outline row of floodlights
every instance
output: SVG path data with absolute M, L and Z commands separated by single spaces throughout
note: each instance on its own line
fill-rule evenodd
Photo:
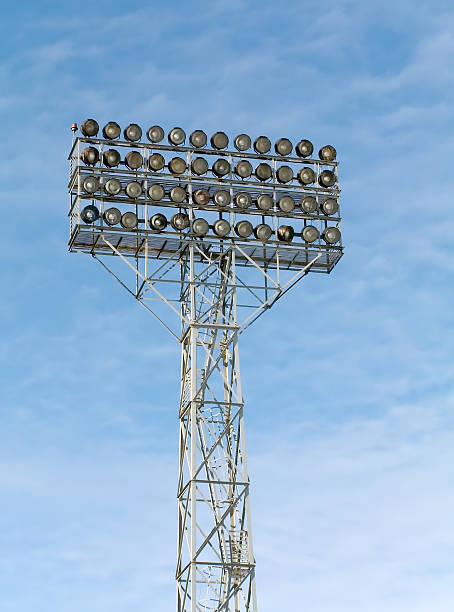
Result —
M 174 127 L 168 134 L 168 143 L 175 146 L 183 146 L 186 140 L 186 133 L 182 128 Z M 138 142 L 142 137 L 142 130 L 139 125 L 133 123 L 124 128 L 123 137 L 130 142 Z M 194 148 L 201 149 L 205 147 L 208 141 L 207 135 L 201 130 L 194 130 L 189 137 L 189 141 Z M 111 121 L 104 126 L 102 132 L 105 139 L 110 140 L 118 139 L 121 134 L 121 129 L 118 123 Z M 210 143 L 213 148 L 220 150 L 227 148 L 229 141 L 228 136 L 220 130 L 211 136 Z M 300 157 L 306 158 L 311 156 L 314 150 L 313 145 L 309 140 L 302 139 L 295 146 L 295 153 Z M 288 138 L 280 138 L 275 143 L 274 148 L 276 153 L 281 156 L 289 156 L 294 147 Z M 99 124 L 93 119 L 88 119 L 81 124 L 82 134 L 86 137 L 97 137 L 99 130 Z M 271 149 L 271 141 L 265 136 L 258 136 L 252 146 L 257 154 L 267 154 Z M 147 137 L 149 141 L 156 144 L 161 142 L 164 138 L 165 134 L 162 127 L 156 125 L 147 129 Z M 252 145 L 251 138 L 246 134 L 239 134 L 234 139 L 234 147 L 241 152 L 249 150 Z M 331 145 L 326 145 L 319 150 L 319 157 L 322 161 L 333 162 L 336 157 L 336 149 Z
M 221 238 L 226 237 L 230 234 L 232 229 L 230 223 L 225 219 L 217 219 L 212 226 L 203 218 L 194 219 L 191 223 L 188 215 L 180 212 L 173 215 L 170 221 L 171 227 L 177 231 L 183 231 L 191 226 L 193 234 L 200 237 L 205 236 L 211 228 L 216 236 Z M 317 228 L 311 225 L 306 225 L 300 234 L 295 233 L 293 227 L 288 225 L 281 225 L 277 231 L 277 236 L 280 241 L 291 242 L 295 236 L 300 236 L 306 243 L 312 243 L 321 237 L 330 245 L 338 243 L 341 237 L 341 233 L 337 227 L 326 227 L 321 235 Z M 255 238 L 263 242 L 268 242 L 273 234 L 273 230 L 269 225 L 262 223 L 253 228 L 252 224 L 246 220 L 241 220 L 234 227 L 235 234 L 241 238 L 247 238 L 254 234 Z M 118 209 L 113 207 L 106 210 L 102 216 L 107 225 L 112 226 L 119 224 L 127 230 L 134 230 L 139 222 L 138 216 L 133 212 L 129 211 L 123 214 Z M 100 217 L 100 210 L 95 205 L 88 205 L 81 211 L 81 219 L 88 224 L 95 223 Z M 150 228 L 155 232 L 161 232 L 168 226 L 168 221 L 164 214 L 158 213 L 150 217 L 149 222 Z
M 261 194 L 254 198 L 247 192 L 238 192 L 233 198 L 234 205 L 240 209 L 247 209 L 254 203 L 259 210 L 266 211 L 272 210 L 274 204 L 273 197 L 269 194 Z M 207 189 L 195 189 L 192 194 L 192 201 L 196 204 L 202 206 L 208 205 L 212 201 L 216 206 L 225 207 L 231 203 L 231 193 L 226 190 L 217 190 L 211 195 Z M 173 203 L 184 205 L 189 199 L 189 192 L 181 186 L 174 186 L 168 191 L 167 196 Z M 148 195 L 154 203 L 161 202 L 166 195 L 164 187 L 160 184 L 156 183 L 149 186 L 147 190 Z M 129 198 L 134 199 L 139 198 L 144 192 L 142 184 L 136 181 L 131 181 L 125 185 L 124 191 Z M 122 185 L 118 179 L 109 178 L 103 186 L 104 192 L 111 196 L 118 196 L 122 191 Z M 318 207 L 316 198 L 312 196 L 305 196 L 300 199 L 299 205 L 304 213 L 310 214 L 316 211 Z M 93 194 L 101 188 L 98 177 L 90 175 L 83 180 L 82 186 L 86 193 Z M 320 205 L 320 209 L 323 214 L 330 215 L 337 213 L 339 208 L 337 200 L 333 198 L 325 198 Z M 277 202 L 279 209 L 286 214 L 292 212 L 296 205 L 295 201 L 291 196 L 283 195 Z
M 247 179 L 254 173 L 255 177 L 262 182 L 269 180 L 273 174 L 272 166 L 263 162 L 258 164 L 255 171 L 248 160 L 240 160 L 234 167 L 233 171 L 238 178 Z M 214 163 L 210 171 L 218 178 L 226 177 L 231 171 L 231 165 L 225 158 L 219 158 Z M 144 159 L 138 151 L 130 151 L 125 157 L 124 163 L 130 170 L 139 170 L 144 164 Z M 174 175 L 183 175 L 187 170 L 187 165 L 185 159 L 178 157 L 174 157 L 167 164 L 169 171 Z M 296 173 L 298 181 L 303 185 L 313 184 L 316 180 L 316 175 L 313 169 L 308 167 L 304 167 Z M 103 162 L 106 167 L 114 168 L 120 164 L 121 158 L 118 151 L 110 149 L 103 153 Z M 326 188 L 334 187 L 336 181 L 336 174 L 330 170 L 323 170 L 318 177 L 318 182 L 321 187 Z M 158 153 L 153 153 L 148 160 L 148 166 L 151 171 L 156 172 L 163 170 L 166 165 L 164 157 Z M 204 175 L 209 169 L 208 162 L 203 158 L 197 157 L 191 161 L 191 171 L 198 176 Z M 93 147 L 89 147 L 82 150 L 81 157 L 84 163 L 94 166 L 99 160 L 98 150 Z M 276 172 L 276 179 L 283 184 L 289 183 L 295 178 L 292 169 L 288 166 L 280 166 Z

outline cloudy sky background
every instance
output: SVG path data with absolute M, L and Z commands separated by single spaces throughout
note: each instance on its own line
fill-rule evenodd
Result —
M 4 612 L 140 612 L 175 609 L 174 565 L 176 529 L 177 415 L 180 347 L 90 258 L 67 254 L 67 164 L 72 122 L 95 116 L 101 124 L 111 120 L 215 131 L 311 139 L 316 145 L 335 144 L 341 163 L 344 258 L 331 276 L 310 276 L 242 337 L 241 353 L 260 612 L 294 608 L 310 612 L 451 612 L 454 608 L 453 282 L 453 119 L 454 12 L 451 1 L 304 0 L 287 3 L 241 1 L 146 3 L 134 7 L 100 0 L 96 3 L 21 2 L 5 7 L 0 25 L 0 72 L 2 249 L 0 461 L 0 609 Z

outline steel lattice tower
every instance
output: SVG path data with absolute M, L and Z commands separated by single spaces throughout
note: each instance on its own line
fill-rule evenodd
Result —
M 244 434 L 243 403 L 238 346 L 239 335 L 310 271 L 329 273 L 342 255 L 339 230 L 337 172 L 334 148 L 325 146 L 318 161 L 307 157 L 290 158 L 276 148 L 278 154 L 221 151 L 212 138 L 212 150 L 173 142 L 165 146 L 150 137 L 155 126 L 147 132 L 151 145 L 133 138 L 126 127 L 124 140 L 116 140 L 120 134 L 104 128 L 104 139 L 97 138 L 98 124 L 91 119 L 81 125 L 83 136 L 75 139 L 70 155 L 70 251 L 89 253 L 181 343 L 181 369 L 178 501 L 177 590 L 177 612 L 256 612 L 255 569 L 249 503 L 249 482 Z M 229 174 L 205 179 L 193 171 L 195 158 L 217 156 L 228 162 Z M 304 163 L 313 172 L 314 186 L 304 183 L 298 173 L 299 184 L 281 184 L 278 165 L 284 158 L 290 169 Z M 236 158 L 270 166 L 270 179 L 235 176 L 233 169 Z M 125 156 L 125 164 L 110 165 L 111 146 L 140 154 L 139 166 L 131 169 L 131 157 Z M 292 243 L 295 233 L 278 224 L 283 216 L 304 224 L 300 243 Z M 171 166 L 175 151 L 183 154 L 186 171 L 176 174 Z M 155 224 L 156 218 L 175 208 L 170 230 Z M 238 224 L 255 217 L 260 223 L 247 237 Z M 240 206 L 240 194 L 247 194 L 258 203 L 256 209 Z M 156 155 L 167 156 L 170 173 L 154 166 Z M 301 209 L 288 208 L 288 201 L 301 198 Z M 323 174 L 329 168 L 334 183 L 324 185 Z M 274 207 L 261 207 L 259 197 L 265 195 Z M 198 224 L 200 211 L 214 223 Z M 229 202 L 220 204 L 215 195 L 221 190 Z M 312 198 L 309 203 L 314 210 L 304 210 L 303 198 Z M 162 199 L 155 201 L 156 185 L 161 186 Z M 183 217 L 188 220 L 185 228 L 178 225 Z M 271 227 L 262 235 L 257 227 Z M 137 193 L 131 194 L 133 182 Z

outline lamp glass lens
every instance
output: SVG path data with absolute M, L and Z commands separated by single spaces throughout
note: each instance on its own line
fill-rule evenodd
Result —
M 272 169 L 270 165 L 265 163 L 261 163 L 256 167 L 255 172 L 255 174 L 257 178 L 261 181 L 265 181 L 271 178 L 272 174 Z
M 150 170 L 155 171 L 159 171 L 163 169 L 165 165 L 165 160 L 163 156 L 161 154 L 157 153 L 153 153 L 148 159 L 148 163 Z
M 92 193 L 96 192 L 99 188 L 99 179 L 95 176 L 91 175 L 84 178 L 82 183 L 83 189 L 86 193 Z
M 246 134 L 240 134 L 236 136 L 234 140 L 234 144 L 235 148 L 239 151 L 245 151 L 251 148 L 251 138 Z
M 240 192 L 236 194 L 235 199 L 235 203 L 237 207 L 243 209 L 247 209 L 252 203 L 252 199 L 250 194 L 246 192 Z
M 214 193 L 213 200 L 214 198 L 214 203 L 218 206 L 223 207 L 227 206 L 230 202 L 230 194 L 228 191 L 224 190 L 219 190 Z
M 190 141 L 192 145 L 196 148 L 204 148 L 207 142 L 207 135 L 201 130 L 196 130 L 191 133 L 190 137 Z
M 143 163 L 143 159 L 141 154 L 139 152 L 135 151 L 131 151 L 126 155 L 125 160 L 125 162 L 128 168 L 132 170 L 136 170 L 141 167 Z
M 111 140 L 116 139 L 120 136 L 121 132 L 121 129 L 118 123 L 114 122 L 109 122 L 104 126 L 103 131 L 103 135 L 105 139 Z
M 208 232 L 209 228 L 208 222 L 204 219 L 202 218 L 198 218 L 193 221 L 192 228 L 195 235 L 201 236 L 205 235 Z
M 312 169 L 308 167 L 303 167 L 298 173 L 298 179 L 301 184 L 306 185 L 314 183 L 315 179 L 315 173 Z
M 336 177 L 334 173 L 329 170 L 325 170 L 320 173 L 319 180 L 319 184 L 323 187 L 328 188 L 333 186 L 336 182 Z
M 317 228 L 311 225 L 308 225 L 303 229 L 302 233 L 302 237 L 306 242 L 311 243 L 318 239 L 319 237 L 319 232 Z
M 328 216 L 337 213 L 339 207 L 338 203 L 335 199 L 331 198 L 326 198 L 322 203 L 321 208 L 323 213 Z
M 153 230 L 158 231 L 162 231 L 166 228 L 167 224 L 167 220 L 165 216 L 161 213 L 157 213 L 150 218 L 150 226 Z
M 263 242 L 267 242 L 270 238 L 272 234 L 272 230 L 270 226 L 266 224 L 259 224 L 254 230 L 254 234 L 258 240 L 262 241 Z
M 163 140 L 164 136 L 164 131 L 162 127 L 160 126 L 155 125 L 155 126 L 150 127 L 147 132 L 147 137 L 151 142 L 156 143 L 160 142 Z
M 284 183 L 284 184 L 289 182 L 292 181 L 293 177 L 293 173 L 292 169 L 288 166 L 282 166 L 280 167 L 279 167 L 276 173 L 277 179 L 280 183 Z
M 126 194 L 131 198 L 135 198 L 139 197 L 142 193 L 142 186 L 139 182 L 135 181 L 131 181 L 126 185 L 125 190 Z
M 341 234 L 338 228 L 334 227 L 329 227 L 325 229 L 323 233 L 323 237 L 326 242 L 330 244 L 334 244 L 340 241 L 341 235 Z
M 186 135 L 183 129 L 178 127 L 174 127 L 169 133 L 168 138 L 170 144 L 177 146 L 183 144 L 185 140 L 186 136 Z
M 286 156 L 290 154 L 293 148 L 291 141 L 286 138 L 280 138 L 275 144 L 275 150 L 278 155 Z
M 243 238 L 247 238 L 251 235 L 253 231 L 253 227 L 251 223 L 247 220 L 243 220 L 243 221 L 238 222 L 235 227 L 235 231 L 237 235 Z
M 183 158 L 175 157 L 169 163 L 168 167 L 172 174 L 174 174 L 178 175 L 183 174 L 186 170 L 186 163 L 184 159 Z
M 243 178 L 247 178 L 251 176 L 252 172 L 252 166 L 249 161 L 245 160 L 240 160 L 235 166 L 235 172 L 239 177 Z
M 121 184 L 119 180 L 112 178 L 113 179 L 108 179 L 104 186 L 105 192 L 109 194 L 110 195 L 114 196 L 118 195 L 121 191 Z
M 273 199 L 271 195 L 267 194 L 260 194 L 257 198 L 256 204 L 258 209 L 266 211 L 270 210 L 273 206 Z
M 221 236 L 225 236 L 230 233 L 230 228 L 231 230 L 230 223 L 225 219 L 218 219 L 214 224 L 214 231 L 216 235 Z
M 317 202 L 314 196 L 306 196 L 302 198 L 301 203 L 301 207 L 304 212 L 309 214 L 310 213 L 314 212 L 317 208 Z
M 99 158 L 99 153 L 97 149 L 93 147 L 86 147 L 88 148 L 84 148 L 81 154 L 81 158 L 83 162 L 87 165 L 94 165 L 98 162 Z
M 175 230 L 180 231 L 184 230 L 188 227 L 190 223 L 188 215 L 183 213 L 176 213 L 171 219 L 171 225 Z
M 335 148 L 331 145 L 324 145 L 319 151 L 319 158 L 323 161 L 328 161 L 330 162 L 335 160 L 336 158 L 337 153 Z
M 312 155 L 313 151 L 313 145 L 309 140 L 303 139 L 296 144 L 295 150 L 298 156 L 304 158 L 309 157 Z
M 291 212 L 294 208 L 295 207 L 295 203 L 292 197 L 288 196 L 284 196 L 279 199 L 278 204 L 279 207 L 282 212 L 287 213 Z
M 97 207 L 93 205 L 87 205 L 83 210 L 81 214 L 81 218 L 85 223 L 90 224 L 96 221 L 99 217 L 99 211 Z
M 220 158 L 214 162 L 212 169 L 213 173 L 219 177 L 221 177 L 227 175 L 230 171 L 230 165 L 228 161 L 224 159 Z
M 133 124 L 128 125 L 124 130 L 124 136 L 126 140 L 130 141 L 135 142 L 140 140 L 142 136 L 142 130 L 139 125 L 133 123 Z
M 110 150 L 105 151 L 103 155 L 103 161 L 105 166 L 110 167 L 116 167 L 120 163 L 121 159 L 120 153 L 116 150 L 112 149 L 108 149 Z
M 197 157 L 191 161 L 191 168 L 194 173 L 198 175 L 202 175 L 206 173 L 208 169 L 208 163 L 204 158 L 200 157 Z
M 186 199 L 186 190 L 179 186 L 174 186 L 170 191 L 170 198 L 173 202 L 180 203 L 184 202 Z
M 99 126 L 95 119 L 88 119 L 81 124 L 81 128 L 82 134 L 86 137 L 93 137 L 97 135 L 99 130 Z
M 210 141 L 213 148 L 218 149 L 223 149 L 227 147 L 229 142 L 228 136 L 223 132 L 219 131 L 221 132 L 217 132 L 211 137 Z
M 280 241 L 291 242 L 294 236 L 294 228 L 288 225 L 283 225 L 278 228 L 277 234 L 278 238 Z
M 160 201 L 164 197 L 165 193 L 164 187 L 162 185 L 158 184 L 152 184 L 148 189 L 148 194 L 150 198 L 154 201 Z
M 208 191 L 204 189 L 197 189 L 193 194 L 193 200 L 196 204 L 201 205 L 205 205 L 209 203 L 210 199 L 210 195 Z
M 121 212 L 116 208 L 112 207 L 112 208 L 107 209 L 104 213 L 103 217 L 105 222 L 109 225 L 111 226 L 115 225 L 119 223 L 121 219 Z
M 126 229 L 132 229 L 136 227 L 138 222 L 138 219 L 136 214 L 132 212 L 128 211 L 128 212 L 124 213 L 121 218 L 121 225 Z
M 271 141 L 265 136 L 259 136 L 254 142 L 254 149 L 257 153 L 261 154 L 265 154 L 269 152 L 271 148 Z

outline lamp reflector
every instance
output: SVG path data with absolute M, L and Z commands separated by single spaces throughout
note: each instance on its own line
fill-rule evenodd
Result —
M 118 166 L 121 160 L 121 158 L 120 154 L 117 150 L 111 149 L 109 149 L 103 153 L 103 162 L 105 166 L 110 167 L 114 167 Z
M 138 221 L 136 213 L 134 213 L 129 211 L 124 213 L 121 218 L 121 225 L 126 229 L 134 229 L 137 225 Z
M 148 165 L 150 170 L 155 171 L 159 171 L 163 169 L 165 165 L 165 160 L 163 156 L 159 153 L 154 153 L 149 157 L 148 161 Z
M 279 241 L 290 242 L 293 240 L 294 234 L 294 230 L 292 226 L 288 225 L 283 225 L 278 227 L 277 234 Z
M 336 182 L 336 178 L 335 173 L 329 170 L 325 170 L 320 173 L 318 181 L 321 186 L 327 188 L 332 187 Z
M 312 169 L 308 167 L 304 167 L 298 172 L 297 176 L 300 183 L 304 185 L 308 185 L 314 183 L 316 176 L 315 178 L 315 173 Z
M 227 175 L 230 171 L 230 165 L 228 161 L 224 159 L 220 158 L 214 162 L 212 169 L 213 173 L 219 177 L 221 177 Z
M 141 154 L 137 151 L 131 151 L 126 155 L 125 160 L 125 162 L 126 166 L 132 170 L 136 170 L 140 168 L 141 167 L 143 163 L 143 159 Z
M 317 208 L 317 202 L 315 197 L 311 196 L 306 196 L 302 198 L 301 203 L 301 207 L 303 211 L 304 212 L 308 214 L 314 212 Z
M 108 122 L 103 128 L 103 135 L 105 139 L 109 140 L 113 140 L 118 138 L 119 137 L 121 133 L 121 129 L 118 123 L 114 122 Z
M 235 233 L 240 237 L 245 238 L 249 237 L 252 233 L 253 232 L 253 228 L 252 224 L 248 221 L 247 220 L 243 220 L 243 221 L 238 222 L 235 227 Z
M 266 211 L 270 210 L 273 206 L 273 199 L 271 195 L 267 194 L 261 194 L 257 197 L 256 204 L 257 208 L 261 210 Z
M 265 163 L 261 163 L 256 167 L 255 172 L 255 174 L 257 178 L 261 181 L 265 181 L 271 178 L 272 174 L 272 169 L 270 165 Z
M 149 223 L 152 230 L 159 232 L 163 231 L 166 228 L 167 224 L 167 219 L 163 214 L 159 213 L 157 213 L 150 218 Z
M 231 229 L 230 224 L 226 219 L 219 219 L 217 220 L 216 220 L 213 227 L 214 231 L 215 234 L 221 237 L 225 237 L 229 234 Z
M 147 131 L 147 137 L 150 142 L 154 143 L 158 143 L 162 141 L 164 137 L 164 131 L 162 127 L 157 125 L 150 127 Z
M 265 154 L 269 152 L 271 148 L 271 141 L 265 136 L 259 136 L 254 142 L 254 149 L 257 153 L 261 154 Z
M 177 203 L 181 203 L 185 201 L 186 199 L 186 190 L 179 186 L 174 186 L 170 191 L 170 198 L 173 202 Z
M 118 195 L 121 191 L 122 186 L 121 185 L 120 181 L 114 178 L 112 178 L 107 180 L 104 186 L 104 189 L 106 193 L 112 196 L 114 196 Z
M 183 174 L 186 170 L 186 163 L 184 159 L 183 158 L 175 157 L 169 162 L 168 167 L 171 173 L 174 174 L 179 175 Z
M 252 203 L 252 199 L 250 194 L 246 192 L 240 192 L 236 194 L 235 199 L 235 203 L 238 208 L 245 209 L 247 209 Z
M 158 184 L 152 184 L 148 189 L 148 194 L 150 198 L 154 201 L 160 201 L 164 197 L 165 193 L 164 187 L 162 185 Z
M 278 182 L 285 184 L 293 180 L 293 170 L 288 166 L 282 166 L 277 169 L 276 175 Z
M 96 192 L 99 188 L 99 178 L 93 175 L 89 175 L 84 178 L 82 183 L 82 187 L 85 192 L 91 194 Z
M 207 140 L 207 136 L 204 131 L 200 130 L 196 130 L 191 133 L 190 137 L 190 141 L 194 148 L 202 148 L 206 146 Z
M 302 239 L 307 242 L 311 243 L 318 239 L 320 234 L 319 235 L 319 230 L 315 227 L 311 225 L 308 225 L 303 228 L 302 233 Z
M 178 146 L 184 143 L 186 136 L 186 135 L 183 129 L 178 127 L 175 127 L 170 131 L 168 135 L 168 139 L 169 143 L 173 145 Z
M 272 234 L 272 230 L 270 226 L 266 224 L 259 224 L 259 225 L 255 227 L 254 232 L 255 237 L 262 242 L 267 242 L 270 238 Z
M 201 205 L 205 205 L 209 203 L 210 199 L 210 195 L 208 191 L 204 189 L 197 189 L 193 194 L 193 200 L 196 204 Z
M 206 173 L 208 170 L 208 163 L 204 158 L 200 157 L 197 157 L 192 160 L 191 164 L 191 168 L 194 173 L 198 175 L 202 175 Z
M 204 236 L 208 232 L 209 228 L 208 222 L 204 219 L 202 218 L 198 218 L 193 221 L 192 226 L 192 232 L 198 236 Z
M 234 140 L 234 144 L 235 148 L 239 151 L 245 151 L 251 148 L 251 138 L 246 134 L 240 134 L 236 136 Z
M 85 223 L 89 224 L 94 223 L 98 218 L 99 220 L 99 211 L 97 207 L 93 205 L 88 205 L 82 210 L 81 214 L 81 218 Z
M 328 198 L 323 201 L 321 205 L 321 209 L 324 214 L 328 216 L 337 213 L 337 212 L 339 208 L 338 202 L 334 199 L 332 198 Z
M 222 207 L 226 207 L 230 202 L 230 194 L 228 191 L 224 190 L 219 190 L 215 192 L 213 197 L 214 203 L 218 206 Z
M 126 184 L 125 191 L 127 195 L 127 196 L 134 199 L 141 196 L 143 191 L 142 189 L 142 185 L 138 182 L 136 181 L 132 181 Z
M 240 160 L 235 166 L 235 172 L 239 177 L 243 178 L 247 178 L 251 176 L 252 172 L 252 166 L 249 161 L 245 160 Z
M 142 135 L 142 130 L 139 125 L 133 123 L 129 125 L 124 129 L 124 136 L 126 140 L 133 142 L 139 141 L 141 139 Z
M 120 210 L 114 207 L 113 207 L 106 210 L 103 215 L 103 218 L 106 223 L 111 226 L 118 224 L 120 221 L 122 216 Z
M 296 144 L 295 150 L 296 154 L 300 157 L 306 158 L 311 156 L 313 152 L 313 144 L 308 140 L 304 139 L 300 141 Z
M 99 158 L 99 153 L 97 149 L 93 147 L 87 147 L 82 150 L 81 157 L 82 161 L 87 165 L 94 165 L 98 162 Z
M 293 147 L 291 141 L 286 138 L 280 138 L 275 144 L 275 151 L 278 155 L 285 156 L 289 155 L 292 151 Z
M 341 237 L 341 233 L 337 227 L 327 227 L 323 232 L 322 236 L 325 241 L 329 244 L 334 244 L 340 241 Z
M 223 149 L 227 147 L 229 142 L 228 136 L 223 132 L 219 131 L 220 132 L 216 132 L 211 138 L 210 141 L 213 148 L 218 149 Z
M 333 162 L 336 158 L 337 153 L 335 148 L 331 145 L 324 145 L 319 151 L 319 158 L 323 161 Z
M 88 119 L 82 123 L 80 127 L 82 134 L 86 137 L 93 137 L 97 135 L 99 130 L 99 126 L 95 119 Z
M 171 225 L 175 230 L 180 231 L 184 230 L 184 229 L 188 228 L 190 223 L 188 215 L 184 213 L 177 213 L 171 217 Z
M 285 195 L 280 198 L 278 202 L 278 205 L 281 211 L 285 213 L 289 213 L 294 210 L 295 204 L 295 203 L 292 197 Z

